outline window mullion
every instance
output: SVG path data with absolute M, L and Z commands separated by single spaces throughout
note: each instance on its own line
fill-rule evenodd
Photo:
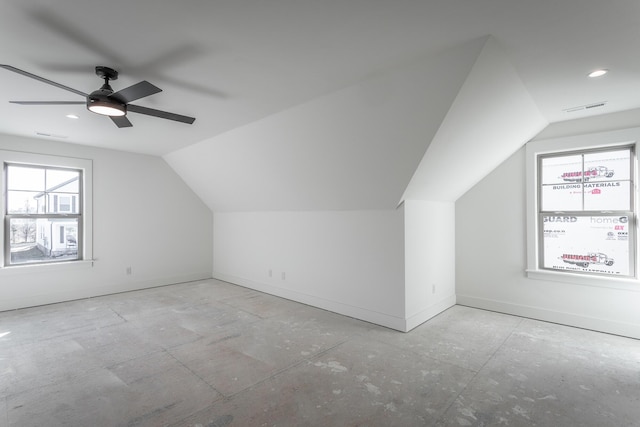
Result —
M 581 169 L 582 173 L 581 180 L 581 189 L 582 211 L 585 211 L 585 169 L 584 158 L 584 154 L 582 154 L 581 157 Z

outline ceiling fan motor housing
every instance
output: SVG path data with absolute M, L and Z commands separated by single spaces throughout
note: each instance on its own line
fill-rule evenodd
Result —
M 110 116 L 122 116 L 126 115 L 126 103 L 118 100 L 117 98 L 110 96 L 113 94 L 113 90 L 106 80 L 104 85 L 99 89 L 93 92 L 87 96 L 87 109 L 98 114 Z

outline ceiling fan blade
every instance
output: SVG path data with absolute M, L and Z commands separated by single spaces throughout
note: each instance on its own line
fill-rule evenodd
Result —
M 84 97 L 89 96 L 85 93 L 80 91 L 58 83 L 52 81 L 36 75 L 28 72 L 9 65 L 0 64 L 0 68 L 4 68 L 8 70 L 25 76 L 42 82 L 74 93 Z
M 58 13 L 56 8 L 45 7 L 43 6 L 28 12 L 31 18 L 58 35 L 63 37 L 73 43 L 86 49 L 86 51 L 100 56 L 103 61 L 119 66 L 123 65 L 125 62 L 124 58 L 112 46 L 105 42 L 106 38 L 96 36 L 92 32 L 83 30 L 73 21 Z
M 112 97 L 122 101 L 125 103 L 128 103 L 141 98 L 149 96 L 162 91 L 163 90 L 152 84 L 147 81 L 142 81 L 138 83 L 123 89 L 110 95 Z
M 158 110 L 140 106 L 129 104 L 127 107 L 127 111 L 167 119 L 189 124 L 192 124 L 195 120 L 195 118 L 168 112 Z
M 185 64 L 194 60 L 198 57 L 205 55 L 207 51 L 202 45 L 189 42 L 183 43 L 168 50 L 155 55 L 156 56 L 150 58 L 145 62 L 133 67 L 137 72 L 147 75 L 154 70 L 169 69 L 173 67 Z M 128 70 L 132 69 L 131 65 L 126 67 Z
M 133 127 L 132 123 L 128 120 L 126 116 L 110 116 L 111 119 L 118 128 L 129 127 Z
M 202 96 L 208 96 L 214 98 L 220 98 L 224 99 L 229 98 L 229 94 L 207 86 L 202 84 L 195 83 L 190 81 L 189 82 L 178 79 L 168 76 L 161 75 L 161 74 L 156 72 L 154 78 L 170 84 L 177 87 L 190 91 Z M 147 76 L 151 75 L 148 72 Z
M 9 101 L 9 103 L 17 104 L 22 105 L 84 105 L 87 103 L 84 101 Z
M 84 64 L 65 64 L 46 62 L 38 62 L 38 65 L 43 69 L 48 71 L 68 73 L 77 73 L 88 74 L 94 72 L 95 66 Z

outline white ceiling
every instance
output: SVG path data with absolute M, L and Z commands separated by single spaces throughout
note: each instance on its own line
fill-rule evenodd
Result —
M 395 66 L 437 53 L 478 37 L 492 35 L 503 47 L 541 113 L 552 122 L 640 107 L 640 56 L 637 51 L 640 38 L 640 3 L 636 0 L 540 0 L 536 1 L 518 0 L 223 0 L 219 1 L 113 0 L 109 1 L 25 0 L 1 3 L 0 10 L 0 61 L 88 93 L 102 85 L 92 69 L 99 64 L 118 69 L 122 76 L 111 84 L 116 91 L 144 79 L 162 88 L 164 92 L 134 102 L 139 105 L 197 117 L 194 126 L 132 113 L 128 114 L 135 127 L 119 129 L 108 119 L 89 112 L 82 106 L 28 106 L 9 104 L 8 100 L 83 100 L 79 96 L 0 68 L 0 133 L 43 138 L 36 133 L 55 135 L 57 140 L 150 154 L 162 155 L 241 126 L 350 85 Z M 606 107 L 570 113 L 562 110 L 606 100 Z M 612 71 L 603 78 L 587 79 L 586 73 L 601 66 Z M 81 117 L 75 121 L 64 116 L 72 112 Z

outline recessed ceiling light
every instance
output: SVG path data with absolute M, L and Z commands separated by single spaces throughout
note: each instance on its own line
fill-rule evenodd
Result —
M 78 116 L 74 114 L 67 114 L 66 117 L 72 119 L 79 119 L 79 116 Z
M 600 69 L 592 71 L 588 75 L 588 77 L 593 78 L 602 76 L 608 73 L 608 70 L 606 69 Z

